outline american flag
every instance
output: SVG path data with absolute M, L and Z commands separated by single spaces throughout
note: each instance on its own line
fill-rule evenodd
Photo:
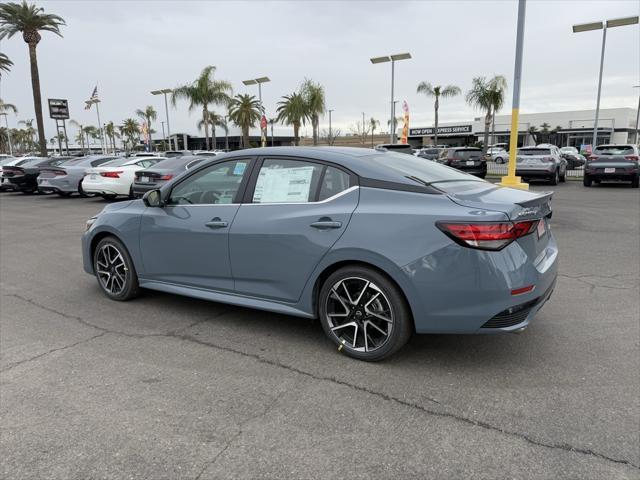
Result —
M 98 94 L 97 85 L 96 85 L 90 98 L 88 101 L 85 101 L 86 105 L 85 106 L 85 110 L 89 110 L 90 109 L 92 104 L 99 100 Z

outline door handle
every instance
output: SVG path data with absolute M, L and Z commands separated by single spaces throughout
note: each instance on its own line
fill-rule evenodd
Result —
M 314 228 L 323 230 L 326 229 L 334 229 L 341 228 L 342 224 L 341 222 L 333 221 L 318 221 L 310 224 L 310 226 Z
M 215 217 L 210 221 L 205 223 L 205 226 L 212 229 L 222 228 L 226 228 L 228 226 L 228 222 L 224 221 L 222 221 L 219 217 Z

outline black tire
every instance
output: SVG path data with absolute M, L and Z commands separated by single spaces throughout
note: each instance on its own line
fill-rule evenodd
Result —
M 413 331 L 413 323 L 410 309 L 400 289 L 384 275 L 371 268 L 353 265 L 341 268 L 329 276 L 322 285 L 318 297 L 318 310 L 320 322 L 325 333 L 340 351 L 356 359 L 367 361 L 379 361 L 392 355 L 405 345 Z M 387 333 L 375 348 L 367 350 L 366 343 L 364 347 L 358 347 L 358 339 L 366 341 L 362 335 L 358 333 L 358 329 L 349 327 L 332 331 L 331 319 L 327 314 L 330 303 L 338 305 L 333 288 L 345 282 L 369 282 L 375 286 L 367 293 L 358 295 L 359 304 L 350 303 L 349 308 L 340 300 L 346 312 L 350 308 L 349 316 L 360 325 L 360 332 L 366 332 L 367 327 L 366 323 L 376 322 L 381 324 L 382 328 L 386 329 Z M 377 302 L 389 311 L 379 310 L 385 316 L 389 316 L 390 320 L 380 321 L 381 316 L 368 314 L 372 311 L 368 309 L 372 302 Z M 372 334 L 379 337 L 380 330 L 372 329 Z M 355 342 L 356 348 L 352 347 L 354 333 L 356 338 Z M 345 338 L 351 332 L 351 336 L 348 343 Z M 367 337 L 370 342 L 376 343 L 372 337 Z M 382 295 L 372 295 L 372 292 L 380 292 Z M 344 321 L 349 322 L 348 318 Z
M 127 301 L 139 295 L 140 289 L 136 272 L 135 267 L 125 246 L 115 236 L 109 236 L 100 240 L 93 253 L 93 267 L 99 285 L 104 294 L 113 300 L 120 301 Z M 117 251 L 120 255 L 123 261 L 124 267 L 116 267 L 110 270 L 116 273 L 123 278 L 124 283 L 120 289 L 120 283 L 113 281 L 109 282 L 109 279 L 105 279 L 99 275 L 99 271 L 103 270 L 104 266 L 98 264 L 101 259 L 101 253 L 104 247 L 109 247 L 109 252 Z M 114 258 L 113 254 L 110 258 Z
M 566 169 L 565 171 L 559 178 L 559 180 L 561 183 L 565 183 L 566 181 Z
M 640 177 L 637 175 L 635 175 L 632 179 L 631 184 L 631 188 L 639 188 L 640 182 Z
M 560 181 L 559 170 L 557 167 L 552 177 L 549 180 L 550 185 L 558 185 L 559 181 Z
M 591 177 L 586 174 L 584 174 L 583 179 L 583 185 L 586 187 L 591 187 L 592 185 L 592 181 Z
M 135 199 L 135 198 L 133 190 L 133 183 L 130 187 L 128 198 L 131 199 Z
M 496 165 L 497 164 L 501 164 L 505 162 L 504 161 L 502 157 L 497 157 L 495 160 Z

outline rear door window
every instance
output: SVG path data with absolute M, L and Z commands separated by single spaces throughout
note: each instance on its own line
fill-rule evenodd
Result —
M 343 171 L 333 167 L 326 167 L 320 186 L 318 201 L 322 201 L 334 196 L 347 189 L 350 187 L 350 175 Z

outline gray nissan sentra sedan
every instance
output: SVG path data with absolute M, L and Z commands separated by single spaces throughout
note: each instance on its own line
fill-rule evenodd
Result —
M 328 337 L 346 354 L 362 360 L 379 360 L 399 350 L 413 333 L 491 333 L 519 331 L 526 328 L 553 291 L 557 273 L 557 245 L 549 227 L 551 195 L 503 188 L 448 167 L 410 155 L 353 148 L 276 147 L 238 151 L 209 159 L 140 199 L 109 205 L 98 215 L 88 220 L 82 244 L 85 271 L 96 276 L 102 291 L 113 300 L 129 300 L 145 288 L 320 320 Z

